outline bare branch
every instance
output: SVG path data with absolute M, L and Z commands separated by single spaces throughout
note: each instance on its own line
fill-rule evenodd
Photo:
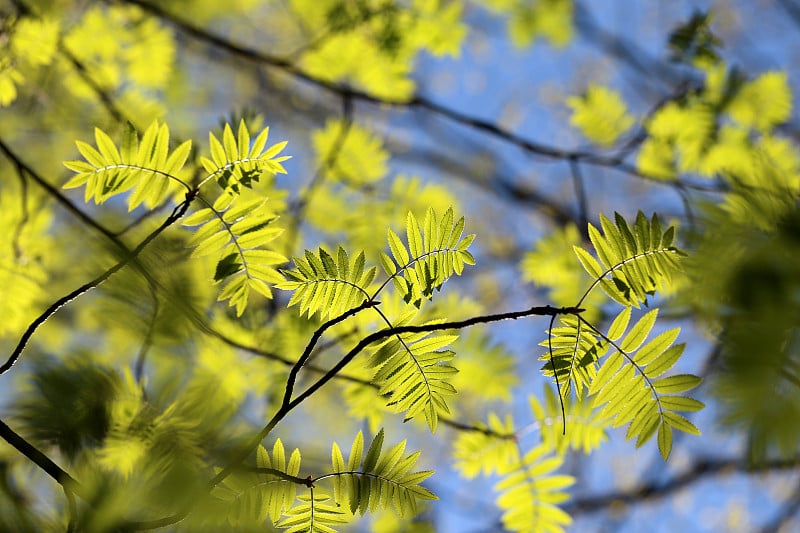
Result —
M 82 497 L 86 497 L 87 493 L 77 480 L 73 478 L 46 455 L 14 431 L 0 419 L 0 437 L 34 463 L 64 488 L 64 490 L 70 493 L 74 492 Z
M 28 342 L 35 332 L 41 326 L 62 307 L 76 298 L 97 287 L 107 280 L 107 279 L 133 261 L 146 246 L 166 229 L 183 216 L 196 195 L 187 193 L 186 199 L 174 208 L 173 212 L 135 248 L 124 258 L 92 280 L 82 285 L 54 302 L 30 324 L 23 334 L 14 350 L 0 369 L 0 375 L 4 374 L 13 367 L 22 354 Z
M 594 496 L 579 497 L 564 505 L 563 509 L 567 512 L 575 515 L 606 510 L 609 506 L 621 503 L 626 504 L 634 504 L 646 501 L 664 498 L 675 492 L 707 477 L 729 473 L 761 473 L 773 471 L 794 470 L 800 468 L 800 458 L 785 460 L 775 460 L 756 465 L 752 465 L 738 458 L 718 459 L 709 458 L 700 460 L 682 473 L 675 476 L 664 482 L 650 482 L 628 490 Z

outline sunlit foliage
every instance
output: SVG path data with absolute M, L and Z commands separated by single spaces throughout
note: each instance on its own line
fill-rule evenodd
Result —
M 572 0 L 397 1 L 345 0 L 121 2 L 11 2 L 0 25 L 0 191 L 0 306 L 4 388 L 0 458 L 0 530 L 263 530 L 330 533 L 367 524 L 375 531 L 431 531 L 439 491 L 457 483 L 488 481 L 476 497 L 492 505 L 501 527 L 516 532 L 564 532 L 574 520 L 564 505 L 581 473 L 568 463 L 579 454 L 592 455 L 614 434 L 669 461 L 680 443 L 673 433 L 702 434 L 692 415 L 712 400 L 722 426 L 745 434 L 749 460 L 795 457 L 800 446 L 799 348 L 800 298 L 800 155 L 785 125 L 792 117 L 792 91 L 785 71 L 744 73 L 725 62 L 710 14 L 696 13 L 672 32 L 665 46 L 688 80 L 645 112 L 615 81 L 591 82 L 560 96 L 554 107 L 588 142 L 580 152 L 537 144 L 480 116 L 467 116 L 422 96 L 417 67 L 427 60 L 462 56 L 477 14 L 505 26 L 512 45 L 568 47 L 578 33 L 581 11 Z M 411 175 L 401 161 L 410 119 L 397 109 L 428 112 L 571 168 L 576 201 L 566 206 L 481 167 L 472 185 L 535 206 L 546 225 L 509 214 L 530 240 L 524 247 L 477 193 L 448 183 L 449 175 L 468 175 L 478 154 L 455 154 L 440 176 Z M 594 201 L 627 202 L 628 191 L 616 184 L 586 187 L 580 165 L 605 165 L 642 183 L 680 192 L 686 214 L 681 220 L 628 205 L 612 215 L 594 211 Z M 701 326 L 716 349 L 713 372 L 695 370 L 684 355 L 697 339 L 684 334 L 688 323 Z M 262 115 L 229 100 L 218 129 L 198 103 L 217 111 L 222 96 L 239 90 L 273 106 Z M 506 342 L 495 323 L 514 320 L 529 325 L 525 343 Z M 441 460 L 449 460 L 463 480 L 436 475 Z

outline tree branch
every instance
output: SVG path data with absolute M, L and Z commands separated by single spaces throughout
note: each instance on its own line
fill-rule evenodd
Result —
M 129 252 L 129 250 L 112 232 L 97 222 L 82 211 L 56 188 L 48 182 L 31 167 L 28 165 L 0 138 L 0 149 L 13 164 L 31 177 L 34 181 L 60 204 L 82 222 L 105 236 L 125 252 Z
M 416 333 L 429 332 L 453 329 L 463 329 L 479 324 L 490 323 L 533 316 L 553 316 L 561 314 L 568 314 L 579 315 L 584 309 L 572 307 L 558 307 L 549 306 L 533 307 L 526 310 L 488 315 L 482 315 L 463 320 L 419 325 L 398 326 L 377 331 L 365 337 L 354 347 L 333 367 L 323 376 L 295 399 L 286 406 L 287 412 L 295 407 L 315 392 L 331 379 L 348 364 L 357 355 L 371 344 L 388 337 L 408 333 Z
M 405 333 L 416 333 L 465 328 L 480 324 L 510 320 L 533 316 L 552 316 L 562 314 L 579 314 L 584 310 L 573 307 L 558 307 L 549 306 L 533 307 L 526 310 L 473 317 L 465 320 L 419 325 L 398 326 L 377 331 L 365 337 L 354 347 L 333 367 L 307 389 L 293 400 L 286 402 L 286 393 L 281 406 L 266 425 L 256 436 L 251 443 L 215 476 L 209 483 L 210 488 L 218 484 L 234 471 L 273 429 L 284 418 L 295 408 L 329 381 L 335 377 L 353 358 L 371 344 L 388 337 Z
M 10 370 L 20 357 L 30 339 L 39 327 L 43 325 L 46 321 L 62 307 L 76 298 L 97 287 L 136 258 L 143 249 L 167 228 L 183 216 L 194 198 L 194 194 L 187 193 L 185 200 L 176 206 L 170 216 L 165 219 L 163 223 L 142 240 L 139 245 L 120 261 L 92 280 L 82 285 L 54 302 L 30 324 L 23 334 L 14 350 L 0 369 L 0 376 Z
M 437 103 L 419 94 L 404 100 L 395 100 L 377 97 L 366 92 L 341 84 L 318 78 L 305 71 L 288 59 L 276 56 L 242 45 L 195 25 L 151 2 L 143 0 L 104 0 L 108 2 L 118 1 L 135 5 L 178 28 L 193 38 L 214 46 L 238 58 L 258 64 L 280 69 L 296 78 L 343 97 L 383 106 L 402 107 L 412 107 L 424 110 L 491 135 L 519 147 L 527 152 L 545 159 L 561 161 L 572 159 L 579 160 L 593 165 L 613 167 L 625 172 L 630 172 L 633 167 L 621 165 L 622 161 L 616 157 L 607 157 L 591 152 L 567 150 L 543 144 L 523 137 L 492 122 L 469 115 Z M 637 171 L 636 175 L 643 177 Z
M 281 409 L 285 409 L 290 402 L 297 376 L 300 370 L 306 363 L 318 341 L 327 329 L 349 318 L 366 309 L 375 307 L 379 302 L 372 300 L 365 300 L 362 304 L 347 311 L 321 325 L 313 334 L 300 357 L 291 369 L 287 379 L 286 386 L 281 406 Z
M 249 467 L 244 470 L 251 472 L 262 474 L 272 475 L 284 480 L 308 487 L 311 487 L 312 480 L 308 478 L 302 478 L 290 475 L 278 469 L 262 467 Z
M 113 119 L 120 123 L 124 123 L 126 119 L 123 112 L 119 108 L 110 96 L 89 73 L 86 67 L 66 46 L 61 37 L 58 42 L 58 50 L 75 69 L 78 74 L 96 95 Z M 21 14 L 30 16 L 34 14 L 33 10 L 22 0 L 12 0 Z
M 0 435 L 5 441 L 35 464 L 64 488 L 67 493 L 75 493 L 83 498 L 87 498 L 87 493 L 77 480 L 72 477 L 42 452 L 14 431 L 0 419 Z
M 796 469 L 800 466 L 800 458 L 785 460 L 774 460 L 758 465 L 752 465 L 738 458 L 718 459 L 707 458 L 699 461 L 687 470 L 663 482 L 653 482 L 641 485 L 632 489 L 612 493 L 576 498 L 562 507 L 564 511 L 574 515 L 595 512 L 604 510 L 613 504 L 634 504 L 644 501 L 663 498 L 704 478 L 713 475 L 737 472 L 746 473 L 758 473 Z

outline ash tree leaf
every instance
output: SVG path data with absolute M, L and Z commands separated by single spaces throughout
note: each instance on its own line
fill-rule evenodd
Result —
M 259 182 L 263 175 L 273 176 L 277 174 L 285 174 L 287 170 L 280 164 L 290 156 L 278 156 L 286 145 L 285 141 L 266 148 L 269 129 L 265 128 L 256 138 L 251 147 L 242 143 L 249 143 L 249 135 L 244 119 L 239 123 L 237 135 L 234 135 L 231 125 L 226 123 L 223 129 L 222 142 L 210 131 L 209 136 L 209 157 L 201 156 L 199 161 L 209 175 L 202 181 L 215 180 L 225 193 L 235 196 L 241 193 L 242 187 L 251 189 L 254 182 Z
M 409 245 L 407 249 L 399 236 L 390 228 L 387 233 L 391 256 L 381 252 L 382 266 L 406 302 L 420 307 L 423 300 L 431 299 L 435 290 L 441 290 L 442 285 L 451 277 L 462 273 L 465 264 L 472 265 L 476 262 L 468 249 L 475 236 L 471 235 L 461 238 L 464 225 L 463 217 L 453 225 L 446 228 L 440 226 L 439 217 L 433 209 L 428 209 L 422 231 L 415 216 L 410 211 L 407 216 L 406 231 Z M 450 207 L 441 218 L 452 225 L 453 213 Z M 449 242 L 445 243 L 441 236 L 449 235 Z
M 289 307 L 299 305 L 301 316 L 306 314 L 310 317 L 318 313 L 322 319 L 338 315 L 363 303 L 371 298 L 369 290 L 377 272 L 377 267 L 370 267 L 365 270 L 365 258 L 363 250 L 351 258 L 341 245 L 333 255 L 320 246 L 317 253 L 306 250 L 305 257 L 294 257 L 295 269 L 282 271 L 286 279 L 276 284 L 277 288 L 293 292 L 288 304 Z
M 214 282 L 222 285 L 218 297 L 218 301 L 228 301 L 229 305 L 236 308 L 237 315 L 241 315 L 247 307 L 252 289 L 267 298 L 272 298 L 271 287 L 286 280 L 275 267 L 286 262 L 286 258 L 281 254 L 267 247 L 284 231 L 272 225 L 279 218 L 269 208 L 266 200 L 258 198 L 246 200 L 240 196 L 232 197 L 224 193 L 226 200 L 195 212 L 184 220 L 183 226 L 200 226 L 187 243 L 194 248 L 192 255 L 196 257 L 207 256 L 216 256 Z
M 332 473 L 322 478 L 333 478 L 335 499 L 336 503 L 341 506 L 347 505 L 352 513 L 364 514 L 378 510 L 392 508 L 400 517 L 410 517 L 416 514 L 417 501 L 422 500 L 436 500 L 436 496 L 420 484 L 434 473 L 430 471 L 412 471 L 421 453 L 415 452 L 405 456 L 406 441 L 402 441 L 387 450 L 383 450 L 384 432 L 382 428 L 372 440 L 365 455 L 363 455 L 364 440 L 363 433 L 359 431 L 354 440 L 346 468 L 338 445 L 334 443 L 332 450 Z
M 126 124 L 119 149 L 107 133 L 95 127 L 95 141 L 97 148 L 81 141 L 75 143 L 85 161 L 65 161 L 65 166 L 78 174 L 65 184 L 65 188 L 86 186 L 85 194 L 86 200 L 93 199 L 97 204 L 133 188 L 133 194 L 129 197 L 128 206 L 131 211 L 143 203 L 150 209 L 162 203 L 167 197 L 170 191 L 183 182 L 178 177 L 185 164 L 191 149 L 191 141 L 184 142 L 169 154 L 169 128 L 155 120 L 145 131 L 141 141 L 132 125 Z

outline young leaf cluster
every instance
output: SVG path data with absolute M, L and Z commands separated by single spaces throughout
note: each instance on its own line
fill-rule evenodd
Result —
M 96 148 L 82 141 L 76 141 L 78 150 L 85 160 L 64 161 L 64 166 L 77 173 L 64 185 L 64 189 L 85 186 L 85 201 L 92 199 L 99 204 L 117 194 L 134 189 L 128 200 L 129 211 L 143 203 L 149 208 L 153 208 L 164 200 L 169 190 L 170 180 L 182 183 L 177 177 L 188 157 L 191 149 L 191 141 L 185 141 L 170 153 L 169 146 L 170 136 L 168 126 L 154 121 L 145 131 L 141 139 L 131 123 L 126 124 L 121 145 L 117 147 L 111 138 L 99 128 L 95 128 Z
M 383 268 L 407 303 L 412 303 L 419 308 L 423 298 L 430 299 L 434 289 L 440 289 L 444 282 L 454 274 L 461 274 L 465 264 L 474 265 L 475 261 L 472 255 L 467 249 L 474 239 L 474 233 L 461 238 L 464 226 L 463 216 L 453 225 L 453 211 L 450 207 L 439 221 L 435 212 L 431 207 L 427 212 L 421 229 L 414 213 L 408 212 L 406 229 L 408 244 L 408 249 L 402 242 L 398 235 L 392 230 L 388 229 L 388 239 L 391 255 L 381 252 L 381 261 Z
M 241 315 L 246 308 L 251 290 L 255 290 L 267 298 L 272 298 L 271 285 L 285 281 L 275 266 L 287 262 L 282 254 L 265 248 L 267 244 L 279 236 L 283 230 L 272 225 L 278 217 L 267 207 L 267 200 L 259 198 L 249 199 L 222 194 L 212 206 L 197 211 L 182 222 L 186 226 L 200 226 L 188 241 L 188 245 L 195 248 L 192 255 L 197 257 L 211 255 L 217 257 L 213 282 L 224 284 L 217 298 L 221 301 L 228 300 L 230 306 L 236 306 L 237 315 Z
M 544 403 L 534 396 L 529 396 L 529 403 L 541 436 L 543 445 L 561 457 L 569 450 L 579 450 L 586 454 L 591 453 L 607 440 L 606 428 L 610 426 L 610 421 L 595 410 L 591 403 L 581 396 L 574 398 L 570 396 L 558 397 L 551 386 L 544 385 Z M 563 401 L 564 412 L 561 411 L 561 401 Z
M 363 514 L 391 507 L 400 517 L 411 517 L 415 515 L 418 500 L 434 500 L 439 499 L 431 492 L 419 484 L 432 475 L 433 471 L 412 471 L 421 452 L 404 455 L 406 442 L 402 441 L 388 450 L 382 451 L 384 439 L 384 432 L 382 428 L 372 440 L 365 454 L 363 433 L 359 431 L 351 447 L 347 463 L 337 443 L 332 445 L 332 457 L 334 489 L 334 499 L 338 504 L 349 508 L 350 512 Z
M 531 397 L 531 407 L 536 420 L 529 428 L 538 428 L 542 440 L 521 458 L 520 437 L 527 429 L 516 430 L 509 414 L 503 423 L 495 413 L 489 414 L 488 424 L 478 424 L 474 430 L 460 433 L 454 445 L 455 466 L 464 477 L 472 478 L 479 474 L 487 475 L 499 474 L 504 477 L 494 488 L 498 492 L 497 503 L 504 512 L 502 520 L 506 530 L 523 532 L 536 531 L 561 532 L 570 521 L 569 516 L 556 506 L 569 498 L 565 490 L 575 482 L 571 476 L 553 474 L 561 465 L 568 448 L 583 448 L 587 453 L 605 439 L 603 421 L 596 416 L 587 402 L 570 403 L 565 410 L 570 423 L 568 430 L 569 436 L 561 436 L 562 420 L 556 396 L 547 386 L 545 406 Z
M 560 326 L 554 327 L 548 331 L 548 339 L 538 344 L 547 348 L 547 352 L 540 356 L 540 360 L 545 361 L 542 368 L 543 373 L 547 376 L 553 376 L 560 385 L 560 396 L 567 397 L 573 388 L 578 396 L 582 396 L 596 374 L 597 367 L 596 363 L 601 355 L 604 345 L 583 322 L 575 316 L 566 315 L 559 317 Z
M 209 136 L 210 157 L 200 157 L 200 163 L 209 174 L 205 181 L 214 178 L 222 189 L 233 195 L 239 194 L 243 186 L 251 189 L 253 182 L 258 182 L 264 172 L 271 174 L 286 173 L 285 168 L 280 164 L 290 156 L 278 156 L 288 142 L 284 141 L 266 148 L 270 128 L 264 128 L 252 142 L 245 121 L 241 120 L 235 137 L 230 125 L 225 123 L 221 141 L 210 131 Z
M 627 331 L 633 308 L 647 302 L 647 297 L 668 284 L 679 267 L 677 259 L 683 252 L 672 246 L 674 227 L 663 231 L 656 215 L 649 221 L 640 211 L 632 228 L 619 214 L 615 214 L 615 224 L 601 214 L 602 235 L 594 226 L 589 225 L 589 235 L 603 266 L 581 247 L 574 247 L 580 261 L 595 281 L 578 304 L 598 285 L 611 298 L 625 306 L 612 322 L 605 334 L 581 316 L 561 316 L 559 325 L 548 330 L 548 339 L 539 344 L 548 349 L 541 357 L 544 375 L 554 376 L 560 386 L 559 395 L 563 417 L 565 438 L 568 432 L 567 425 L 576 425 L 576 431 L 569 440 L 553 438 L 551 444 L 558 448 L 568 444 L 590 450 L 603 439 L 602 428 L 628 425 L 627 438 L 636 438 L 638 448 L 658 432 L 659 451 L 666 460 L 671 450 L 673 429 L 699 435 L 697 428 L 677 412 L 692 412 L 702 408 L 703 404 L 689 397 L 672 395 L 690 390 L 701 383 L 701 378 L 688 374 L 662 377 L 677 361 L 683 353 L 683 344 L 674 345 L 680 328 L 670 329 L 647 341 L 658 314 L 657 308 L 645 314 Z M 532 400 L 532 408 L 537 419 L 543 420 L 557 413 L 552 395 L 546 393 L 547 410 L 536 400 Z M 576 407 L 591 422 L 588 427 L 580 423 L 568 424 L 570 411 Z
M 683 353 L 684 344 L 674 344 L 680 328 L 674 328 L 659 334 L 645 343 L 657 318 L 658 310 L 654 309 L 643 316 L 628 330 L 632 310 L 628 306 L 613 321 L 605 338 L 613 349 L 611 353 L 600 366 L 589 388 L 593 407 L 600 408 L 600 416 L 613 418 L 612 427 L 619 427 L 629 422 L 626 438 L 636 438 L 637 447 L 643 445 L 658 431 L 658 447 L 665 460 L 669 456 L 672 444 L 672 430 L 676 429 L 691 434 L 700 435 L 699 430 L 688 420 L 677 412 L 695 412 L 705 407 L 702 403 L 692 398 L 674 394 L 688 391 L 698 386 L 703 378 L 688 374 L 684 374 L 662 377 L 677 361 Z
M 392 395 L 388 405 L 398 412 L 405 412 L 405 420 L 409 420 L 422 413 L 431 431 L 435 433 L 440 413 L 450 414 L 445 398 L 456 394 L 456 390 L 448 381 L 458 370 L 448 363 L 454 358 L 454 352 L 444 349 L 458 339 L 457 335 L 435 332 L 396 335 L 385 340 L 370 357 L 367 366 L 376 369 L 373 381 L 379 385 L 379 393 Z
M 589 403 L 593 409 L 603 408 L 591 417 L 600 420 L 608 419 L 610 427 L 618 427 L 630 423 L 626 438 L 637 438 L 637 447 L 648 441 L 658 429 L 659 435 L 659 448 L 665 459 L 669 455 L 672 439 L 672 428 L 694 434 L 700 433 L 691 423 L 674 411 L 698 411 L 704 404 L 693 399 L 681 396 L 662 396 L 670 393 L 685 392 L 699 385 L 702 379 L 688 374 L 660 377 L 678 361 L 683 352 L 684 344 L 674 345 L 680 328 L 667 330 L 645 343 L 655 323 L 658 312 L 656 308 L 640 318 L 624 336 L 631 317 L 631 307 L 626 307 L 613 320 L 606 334 L 602 334 L 580 319 L 569 317 L 561 318 L 562 326 L 550 330 L 551 340 L 542 342 L 542 346 L 552 345 L 553 349 L 539 357 L 545 361 L 543 370 L 546 375 L 553 375 L 552 368 L 554 364 L 562 386 L 561 399 L 568 403 L 569 391 L 574 388 L 578 398 L 592 397 Z
M 287 465 L 285 451 L 282 441 L 278 438 L 273 446 L 272 455 L 262 446 L 257 447 L 257 472 L 245 473 L 230 476 L 213 491 L 212 495 L 227 502 L 227 521 L 231 526 L 261 524 L 268 518 L 276 525 L 284 513 L 293 507 L 296 496 L 297 484 L 281 475 L 297 477 L 300 469 L 301 456 L 299 450 L 295 449 L 292 453 Z
M 277 523 L 277 527 L 287 529 L 286 533 L 336 533 L 336 530 L 332 527 L 348 523 L 350 518 L 348 514 L 340 506 L 335 504 L 329 494 L 320 490 L 312 489 L 309 493 L 298 496 L 301 503 L 288 510 L 284 519 Z
M 309 318 L 319 312 L 321 320 L 338 315 L 358 305 L 371 297 L 367 291 L 377 272 L 377 268 L 373 266 L 365 269 L 365 257 L 363 252 L 359 252 L 351 261 L 346 251 L 340 246 L 335 253 L 335 258 L 321 246 L 316 254 L 307 250 L 304 258 L 294 257 L 295 269 L 282 271 L 287 280 L 275 285 L 281 289 L 294 291 L 287 306 L 300 305 L 300 316 L 307 314 Z
M 571 523 L 571 517 L 556 505 L 565 501 L 570 497 L 563 491 L 574 483 L 574 477 L 566 475 L 552 473 L 561 466 L 563 459 L 559 456 L 549 456 L 546 445 L 540 445 L 527 452 L 515 469 L 494 486 L 495 490 L 501 493 L 496 501 L 504 512 L 501 519 L 505 528 L 511 531 L 528 533 L 561 532 L 563 527 Z
M 595 281 L 583 297 L 599 284 L 602 289 L 610 298 L 624 306 L 638 306 L 643 303 L 647 303 L 647 297 L 664 288 L 672 281 L 674 275 L 679 269 L 678 259 L 684 253 L 672 245 L 675 230 L 673 226 L 662 232 L 661 223 L 655 214 L 649 221 L 640 210 L 632 227 L 616 212 L 614 223 L 601 213 L 600 217 L 602 233 L 593 225 L 589 223 L 589 236 L 600 261 L 599 263 L 583 248 L 575 246 L 574 250 L 584 268 Z
M 494 413 L 489 413 L 487 424 L 478 424 L 475 431 L 460 432 L 454 443 L 453 454 L 456 469 L 465 477 L 471 479 L 480 474 L 487 476 L 497 473 L 506 473 L 511 465 L 519 464 L 519 450 L 516 438 L 513 419 L 509 414 L 502 420 Z

